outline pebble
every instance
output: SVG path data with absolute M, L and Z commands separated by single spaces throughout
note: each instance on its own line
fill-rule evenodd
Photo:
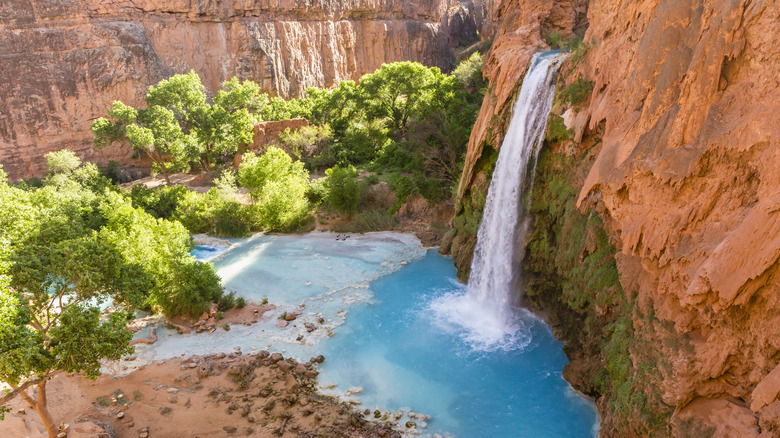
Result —
M 179 389 L 174 387 L 169 387 L 167 391 L 168 393 L 175 394 L 179 392 Z
M 345 393 L 345 396 L 355 395 L 360 394 L 363 392 L 364 388 L 360 387 L 349 387 Z

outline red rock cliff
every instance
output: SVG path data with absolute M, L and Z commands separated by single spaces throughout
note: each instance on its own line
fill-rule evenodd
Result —
M 113 148 L 97 157 L 91 146 L 90 121 L 104 113 L 115 98 L 130 104 L 140 104 L 145 88 L 165 77 L 193 69 L 201 75 L 207 88 L 214 91 L 222 81 L 233 76 L 257 81 L 269 93 L 284 96 L 300 96 L 309 86 L 328 87 L 346 79 L 355 79 L 389 61 L 412 60 L 433 66 L 450 67 L 450 44 L 476 33 L 475 8 L 454 0 L 413 1 L 393 0 L 206 0 L 9 0 L 0 5 L 0 159 L 12 179 L 38 175 L 44 170 L 42 156 L 49 151 L 69 147 L 88 159 L 104 161 L 129 157 L 129 150 Z
M 579 202 L 598 205 L 617 250 L 621 284 L 628 295 L 636 296 L 633 323 L 638 348 L 658 348 L 670 366 L 659 367 L 660 381 L 643 383 L 659 386 L 664 402 L 677 411 L 676 418 L 693 417 L 716 430 L 716 436 L 771 436 L 780 432 L 780 365 L 780 115 L 780 49 L 775 41 L 780 33 L 780 2 L 764 0 L 648 0 L 638 1 L 590 0 L 587 11 L 588 29 L 584 40 L 596 40 L 581 65 L 565 79 L 569 83 L 578 73 L 594 83 L 592 95 L 571 120 L 576 143 L 585 131 L 603 126 L 600 149 L 579 193 Z M 492 92 L 484 104 L 470 143 L 459 194 L 463 195 L 474 183 L 473 168 L 487 143 L 500 146 L 502 117 L 530 56 L 542 43 L 540 28 L 574 29 L 579 5 L 563 1 L 507 0 L 493 2 L 483 28 L 492 28 L 496 38 L 484 70 Z M 669 333 L 685 344 L 656 342 L 660 333 Z

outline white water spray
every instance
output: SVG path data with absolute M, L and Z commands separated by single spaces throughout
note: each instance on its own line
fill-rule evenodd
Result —
M 526 236 L 524 195 L 528 170 L 535 171 L 537 157 L 545 134 L 547 119 L 551 109 L 558 67 L 564 56 L 556 53 L 545 52 L 534 55 L 514 106 L 512 118 L 501 147 L 489 189 L 482 220 L 478 233 L 478 240 L 471 266 L 470 280 L 465 295 L 446 296 L 432 303 L 433 310 L 444 320 L 462 326 L 466 331 L 464 336 L 467 342 L 479 349 L 516 348 L 521 322 L 513 318 L 512 299 L 517 284 L 519 268 Z

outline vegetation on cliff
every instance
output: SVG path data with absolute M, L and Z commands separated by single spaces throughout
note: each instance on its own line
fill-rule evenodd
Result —
M 534 305 L 549 310 L 550 321 L 564 342 L 564 349 L 571 361 L 563 373 L 575 387 L 596 399 L 604 415 L 602 427 L 612 433 L 637 434 L 642 436 L 665 435 L 671 408 L 662 402 L 658 388 L 654 386 L 658 376 L 657 363 L 651 352 L 639 350 L 635 343 L 633 323 L 634 297 L 624 291 L 620 283 L 614 248 L 608 238 L 598 212 L 592 208 L 584 212 L 576 208 L 576 187 L 584 176 L 587 151 L 578 156 L 555 153 L 548 146 L 541 153 L 530 209 L 535 219 L 534 231 L 528 243 L 524 266 L 527 280 L 526 295 Z

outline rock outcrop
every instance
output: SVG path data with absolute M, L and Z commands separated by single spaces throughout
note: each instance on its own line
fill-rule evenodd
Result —
M 777 397 L 776 369 L 780 355 L 780 175 L 780 127 L 777 123 L 780 106 L 780 49 L 773 41 L 780 32 L 780 3 L 769 1 L 733 1 L 651 0 L 643 1 L 591 0 L 587 6 L 588 29 L 583 38 L 591 46 L 578 65 L 565 64 L 562 85 L 569 86 L 579 77 L 592 83 L 592 93 L 565 115 L 575 149 L 585 134 L 599 132 L 592 163 L 578 190 L 578 206 L 599 211 L 616 252 L 621 287 L 633 305 L 630 318 L 635 342 L 629 353 L 635 371 L 642 357 L 657 356 L 657 363 L 646 363 L 657 377 L 634 382 L 631 391 L 659 390 L 663 403 L 680 414 L 702 412 L 718 421 L 685 417 L 690 423 L 701 420 L 721 432 L 764 423 L 763 414 Z M 472 136 L 459 193 L 463 205 L 467 205 L 475 187 L 480 187 L 480 157 L 500 143 L 508 106 L 532 52 L 544 45 L 541 35 L 545 29 L 576 30 L 578 14 L 556 14 L 548 1 L 502 1 L 487 15 L 482 28 L 494 26 L 495 41 L 484 70 L 491 88 Z M 740 426 L 720 423 L 738 410 Z M 577 11 L 581 4 L 560 1 L 561 10 Z M 694 399 L 700 408 L 684 410 Z M 605 419 L 610 427 L 622 419 Z
M 418 1 L 386 0 L 296 1 L 278 0 L 211 0 L 195 2 L 180 0 L 12 0 L 0 5 L 0 138 L 0 161 L 13 180 L 42 174 L 44 153 L 69 147 L 84 158 L 104 162 L 109 160 L 126 161 L 131 150 L 115 146 L 99 154 L 91 148 L 91 121 L 104 114 L 114 99 L 133 105 L 141 104 L 145 88 L 165 77 L 195 69 L 211 93 L 230 76 L 255 80 L 269 93 L 286 97 L 301 95 L 310 86 L 327 87 L 377 69 L 383 63 L 408 59 L 447 69 L 450 62 L 450 44 L 475 37 L 478 9 L 470 2 L 451 0 Z

